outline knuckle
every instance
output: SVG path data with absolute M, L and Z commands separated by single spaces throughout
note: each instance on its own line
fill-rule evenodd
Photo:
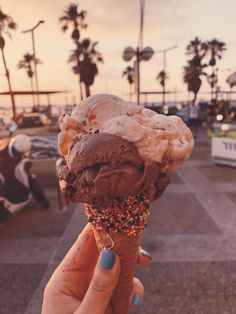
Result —
M 93 278 L 91 282 L 91 286 L 93 290 L 99 293 L 107 292 L 107 291 L 111 290 L 112 286 L 112 281 L 106 280 L 105 278 L 101 277 L 97 277 Z

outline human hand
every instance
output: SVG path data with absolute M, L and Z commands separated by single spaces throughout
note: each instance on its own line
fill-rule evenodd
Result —
M 42 310 L 42 314 L 65 314 L 69 313 L 78 314 L 113 314 L 109 304 L 110 299 L 118 281 L 121 266 L 119 257 L 115 252 L 105 249 L 99 254 L 91 225 L 88 224 L 84 229 L 61 263 L 55 271 L 49 281 L 45 289 Z M 136 277 L 133 281 L 133 287 L 129 299 L 130 307 L 134 307 L 140 304 L 142 300 L 144 291 L 142 284 Z M 138 260 L 139 264 L 143 265 L 147 264 L 151 261 L 151 257 L 145 251 L 141 250 Z

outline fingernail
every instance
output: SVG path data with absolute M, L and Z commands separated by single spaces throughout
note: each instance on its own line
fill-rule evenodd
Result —
M 134 294 L 132 298 L 132 301 L 133 305 L 138 306 L 142 305 L 141 304 L 141 299 L 139 295 L 140 294 Z
M 149 253 L 142 249 L 141 250 L 141 254 L 144 256 L 150 258 L 148 259 L 152 259 L 152 257 Z
M 104 248 L 101 254 L 100 260 L 100 264 L 104 269 L 108 270 L 112 269 L 113 266 L 115 261 L 115 253 L 105 248 L 105 250 Z

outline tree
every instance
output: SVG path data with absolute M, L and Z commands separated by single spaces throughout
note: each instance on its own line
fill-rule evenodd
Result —
M 59 22 L 63 24 L 61 28 L 63 32 L 67 31 L 70 25 L 72 25 L 72 29 L 71 37 L 75 42 L 76 43 L 79 41 L 80 37 L 80 33 L 81 29 L 83 29 L 87 27 L 87 25 L 84 21 L 87 13 L 86 11 L 78 11 L 78 5 L 74 3 L 70 3 L 67 8 L 67 9 L 64 10 L 64 15 L 59 18 Z
M 194 96 L 193 100 L 192 101 L 193 105 L 196 101 L 198 92 L 199 92 L 202 83 L 201 76 L 201 75 L 205 74 L 202 70 L 202 68 L 200 67 L 193 66 L 190 64 L 188 64 L 188 65 L 184 67 L 184 74 L 183 79 L 185 84 L 186 83 L 188 87 L 188 91 L 191 92 L 193 92 Z
M 80 31 L 83 29 L 87 28 L 87 24 L 85 22 L 85 18 L 87 14 L 87 12 L 83 10 L 82 11 L 78 11 L 78 5 L 74 3 L 70 3 L 67 8 L 67 9 L 64 10 L 64 15 L 63 15 L 59 18 L 59 22 L 63 24 L 61 28 L 63 32 L 67 31 L 70 25 L 72 26 L 72 30 L 71 37 L 72 39 L 75 43 L 77 45 L 80 39 Z M 73 67 L 72 69 L 74 73 L 78 75 L 79 77 L 80 97 L 82 101 L 83 98 L 82 87 L 80 78 L 80 74 L 78 71 L 78 67 Z
M 210 41 L 207 41 L 206 46 L 207 44 L 207 49 L 210 53 L 210 58 L 209 65 L 213 67 L 216 66 L 217 60 L 218 59 L 222 59 L 222 55 L 223 53 L 226 49 L 226 44 L 223 42 L 216 39 L 214 39 Z
M 96 50 L 96 45 L 97 47 L 98 42 L 93 42 L 88 38 L 87 38 L 77 43 L 77 49 L 73 50 L 69 58 L 68 63 L 76 63 L 72 68 L 73 72 L 80 75 L 80 82 L 84 83 L 85 89 L 86 97 L 90 97 L 90 86 L 93 85 L 95 77 L 98 73 L 98 69 L 97 64 L 104 61 L 103 60 L 101 53 Z
M 4 48 L 5 48 L 5 40 L 3 36 L 5 32 L 11 39 L 11 36 L 9 31 L 14 30 L 15 30 L 17 26 L 12 17 L 9 15 L 4 13 L 0 7 L 0 46 L 3 62 L 6 76 L 8 84 L 9 92 L 11 99 L 13 115 L 13 118 L 16 118 L 16 111 L 14 95 L 12 91 L 10 76 L 10 74 L 7 65 Z
M 164 87 L 165 85 L 165 81 L 169 78 L 166 72 L 164 71 L 160 71 L 156 78 L 158 80 L 159 80 L 161 86 Z
M 197 95 L 200 89 L 202 83 L 201 76 L 206 75 L 206 73 L 202 70 L 208 65 L 203 63 L 203 59 L 206 55 L 207 52 L 205 48 L 205 44 L 197 37 L 195 37 L 195 39 L 191 41 L 190 42 L 187 46 L 186 49 L 186 54 L 192 56 L 192 59 L 191 59 L 187 61 L 188 65 L 184 67 L 183 81 L 187 84 L 189 92 L 193 92 L 194 96 L 192 102 L 195 103 L 197 98 Z
M 160 84 L 162 87 L 162 93 L 163 103 L 163 107 L 165 104 L 165 83 L 168 78 L 169 78 L 167 74 L 164 70 L 163 70 L 159 72 L 156 78 L 158 81 L 159 79 Z
M 194 39 L 190 41 L 186 48 L 186 54 L 188 55 L 199 56 L 202 54 L 203 50 L 203 42 L 197 37 L 194 38 Z
M 226 49 L 226 44 L 223 42 L 216 39 L 212 39 L 211 41 L 208 41 L 204 43 L 204 47 L 210 58 L 208 63 L 212 70 L 211 69 L 211 74 L 208 75 L 208 83 L 210 84 L 211 90 L 211 96 L 212 100 L 216 98 L 217 98 L 217 89 L 218 75 L 217 62 L 217 58 L 218 60 L 222 59 L 222 55 L 223 53 Z
M 122 76 L 127 78 L 128 81 L 130 86 L 130 101 L 132 101 L 132 86 L 134 83 L 134 78 L 135 72 L 134 67 L 129 66 L 128 65 L 124 71 L 123 70 Z
M 32 62 L 34 65 L 34 55 L 29 53 L 25 53 L 27 54 L 24 54 L 22 59 L 21 59 L 17 65 L 17 68 L 20 69 L 26 69 L 27 73 L 28 78 L 29 77 L 31 85 L 32 96 L 33 100 L 33 104 L 35 107 L 34 94 L 34 88 L 33 79 L 34 73 L 32 69 Z M 36 63 L 39 64 L 41 63 L 39 59 L 35 59 Z
M 207 80 L 210 86 L 211 90 L 211 100 L 217 99 L 216 98 L 217 94 L 216 90 L 218 81 L 218 69 L 212 69 L 212 73 L 207 75 Z

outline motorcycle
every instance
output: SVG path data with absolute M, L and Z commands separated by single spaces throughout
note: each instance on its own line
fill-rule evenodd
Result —
M 49 202 L 46 197 L 42 188 L 37 180 L 36 176 L 30 172 L 32 165 L 32 163 L 27 156 L 30 152 L 31 146 L 31 140 L 25 135 L 16 135 L 13 139 L 12 137 L 17 128 L 17 124 L 14 124 L 9 127 L 9 134 L 8 139 L 3 140 L 0 144 L 0 221 L 5 219 L 8 216 L 15 213 L 29 205 L 33 197 L 34 197 L 36 201 L 40 203 L 44 209 L 48 209 L 50 206 Z M 21 144 L 22 151 L 18 150 Z

